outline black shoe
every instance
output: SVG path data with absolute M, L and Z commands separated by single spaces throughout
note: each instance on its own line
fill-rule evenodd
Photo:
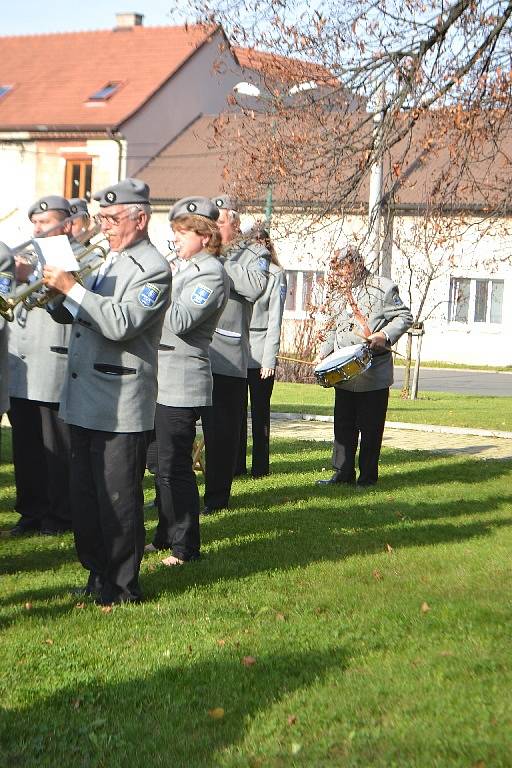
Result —
M 13 537 L 17 537 L 33 535 L 40 531 L 40 524 L 35 522 L 34 523 L 21 520 L 14 527 L 9 530 L 9 535 Z
M 57 536 L 72 531 L 71 527 L 63 527 L 43 526 L 40 530 L 40 534 L 44 536 Z
M 364 481 L 358 480 L 356 485 L 360 488 L 375 486 L 377 481 Z
M 142 595 L 126 592 L 114 595 L 113 596 L 111 590 L 103 590 L 95 599 L 96 604 L 105 607 L 131 603 L 132 604 L 138 604 L 142 602 Z
M 342 476 L 340 472 L 334 472 L 330 478 L 326 479 L 320 479 L 316 481 L 317 485 L 342 484 L 354 485 L 355 481 L 354 479 L 348 479 Z
M 211 507 L 207 505 L 205 505 L 201 513 L 199 514 L 204 515 L 211 515 L 221 511 L 221 510 L 226 508 L 218 507 Z
M 71 590 L 72 594 L 76 596 L 99 596 L 101 592 L 103 585 L 101 578 L 97 575 L 90 574 L 87 584 L 83 587 L 75 588 Z

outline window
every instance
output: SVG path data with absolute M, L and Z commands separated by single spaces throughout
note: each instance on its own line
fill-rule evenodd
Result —
M 315 271 L 302 272 L 303 279 L 302 294 L 302 309 L 308 311 L 313 305 L 317 305 L 322 302 L 323 279 L 323 272 Z
M 82 159 L 74 158 L 66 161 L 65 184 L 65 197 L 70 198 L 81 197 L 89 201 L 91 200 L 92 178 L 92 158 L 86 158 Z
M 452 277 L 450 281 L 450 292 L 448 322 L 502 324 L 502 316 L 504 280 L 476 279 Z
M 319 271 L 307 270 L 302 271 L 292 270 L 287 270 L 286 275 L 288 286 L 285 308 L 286 311 L 297 313 L 301 315 L 307 314 L 313 306 L 322 303 L 324 273 Z
M 296 309 L 297 278 L 298 272 L 294 270 L 292 271 L 287 270 L 286 272 L 287 284 L 287 293 L 285 305 L 285 310 L 292 311 Z
M 1 85 L 0 88 L 0 99 L 7 95 L 12 89 L 12 85 Z
M 109 82 L 89 97 L 89 101 L 105 101 L 115 94 L 119 87 L 120 83 L 118 82 Z

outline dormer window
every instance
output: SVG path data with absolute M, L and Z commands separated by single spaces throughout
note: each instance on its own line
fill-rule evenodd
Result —
M 109 82 L 89 97 L 89 101 L 105 101 L 112 97 L 116 93 L 120 86 L 120 82 Z
M 11 85 L 0 85 L 0 99 L 1 99 L 5 96 L 11 91 L 13 86 Z

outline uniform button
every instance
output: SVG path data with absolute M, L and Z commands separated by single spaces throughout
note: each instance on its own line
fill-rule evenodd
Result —
M 26 357 L 24 354 L 21 354 L 20 357 L 20 359 L 24 360 Z
M 75 335 L 76 338 L 80 338 L 81 335 L 80 332 L 77 332 Z
M 73 379 L 76 379 L 77 377 L 77 373 L 74 372 L 71 374 Z

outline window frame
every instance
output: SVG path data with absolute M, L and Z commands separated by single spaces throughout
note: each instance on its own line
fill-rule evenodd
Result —
M 503 309 L 503 300 L 505 288 L 505 279 L 501 277 L 450 275 L 447 322 L 450 326 L 455 327 L 499 328 L 504 326 Z M 462 282 L 469 283 L 469 292 L 467 300 L 467 319 L 457 319 L 457 310 L 459 306 L 458 295 L 456 295 L 457 285 Z M 499 320 L 491 320 L 497 308 L 493 304 L 496 286 L 501 286 L 501 314 Z M 477 311 L 485 305 L 485 319 L 477 319 Z M 487 284 L 485 293 L 481 293 L 481 285 Z
M 64 178 L 64 195 L 67 199 L 80 197 L 86 199 L 89 203 L 92 198 L 92 190 L 93 158 L 90 156 L 73 156 L 69 157 L 65 157 L 66 164 Z M 73 188 L 73 166 L 80 166 L 80 174 L 78 190 Z

